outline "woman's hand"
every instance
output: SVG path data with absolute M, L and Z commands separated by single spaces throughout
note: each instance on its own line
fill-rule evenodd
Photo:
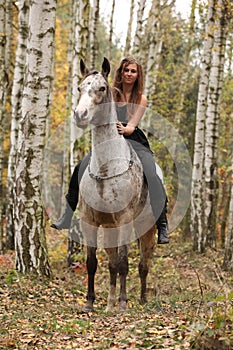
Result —
M 122 135 L 128 136 L 132 134 L 135 129 L 136 128 L 132 125 L 127 124 L 125 127 L 120 121 L 117 121 L 117 126 L 118 132 L 121 136 Z
M 125 128 L 121 122 L 119 121 L 117 121 L 117 126 L 118 132 L 120 135 L 124 135 Z

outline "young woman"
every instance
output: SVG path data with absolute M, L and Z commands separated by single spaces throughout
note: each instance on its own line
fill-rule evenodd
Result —
M 151 206 L 156 222 L 158 230 L 158 244 L 166 244 L 170 242 L 167 235 L 167 226 L 166 209 L 167 197 L 162 182 L 157 174 L 153 154 L 150 149 L 149 143 L 144 133 L 137 127 L 144 114 L 147 104 L 147 99 L 143 92 L 143 72 L 142 67 L 133 57 L 126 57 L 121 62 L 115 73 L 113 84 L 113 97 L 116 104 L 117 115 L 118 117 L 117 127 L 119 134 L 123 135 L 132 145 L 141 161 L 148 186 Z M 63 216 L 58 221 L 53 223 L 51 227 L 61 230 L 61 229 L 70 228 L 73 213 L 77 207 L 79 191 L 79 182 L 82 175 L 88 164 L 89 157 L 85 157 L 76 167 L 72 175 L 67 196 L 66 195 L 67 204 L 65 212 Z

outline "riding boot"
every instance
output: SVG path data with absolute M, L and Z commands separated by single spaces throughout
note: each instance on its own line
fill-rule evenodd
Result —
M 168 224 L 166 214 L 166 204 L 159 218 L 156 223 L 157 224 L 158 234 L 158 244 L 168 244 L 169 242 L 168 236 L 167 234 L 168 228 Z
M 58 221 L 52 223 L 51 226 L 53 228 L 58 229 L 56 230 L 68 229 L 70 228 L 73 214 L 74 212 L 68 202 L 68 200 L 66 200 L 66 205 L 64 213 L 60 219 L 58 219 Z
M 57 221 L 52 223 L 50 227 L 57 229 L 57 230 L 66 229 L 70 229 L 73 214 L 76 209 L 78 203 L 79 193 L 79 183 L 84 172 L 88 164 L 90 157 L 89 153 L 84 159 L 77 164 L 73 172 L 70 182 L 69 186 L 68 193 L 66 196 L 66 204 L 65 211 L 61 218 Z

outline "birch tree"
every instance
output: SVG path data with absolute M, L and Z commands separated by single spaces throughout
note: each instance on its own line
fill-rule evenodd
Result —
M 16 53 L 14 76 L 11 99 L 12 108 L 11 131 L 10 138 L 11 142 L 10 153 L 8 160 L 8 199 L 6 220 L 7 224 L 6 244 L 8 249 L 14 249 L 14 234 L 15 230 L 14 225 L 14 201 L 15 175 L 15 170 L 17 147 L 18 135 L 19 121 L 22 111 L 21 107 L 23 86 L 24 79 L 24 75 L 26 56 L 26 50 L 28 35 L 29 2 L 29 0 L 20 0 L 18 3 L 18 41 Z
M 109 38 L 109 59 L 111 59 L 112 55 L 112 45 L 113 29 L 114 29 L 113 26 L 113 21 L 115 9 L 115 0 L 112 0 L 112 6 L 110 19 L 110 23 Z
M 143 29 L 143 20 L 145 9 L 146 4 L 146 0 L 139 0 L 138 4 L 137 17 L 137 23 L 136 27 L 134 40 L 133 47 L 133 54 L 136 58 L 140 58 L 141 44 Z
M 5 12 L 6 6 L 6 2 L 5 0 L 0 3 L 0 253 L 4 252 L 3 251 L 3 230 L 2 223 L 3 205 L 2 198 L 3 200 L 2 191 L 3 187 L 2 183 L 3 163 L 3 143 L 4 135 L 3 124 L 5 113 L 5 104 L 6 96 L 5 92 L 6 90 L 7 78 L 5 64 L 5 54 L 6 40 L 5 21 L 6 17 Z
M 91 27 L 90 34 L 90 65 L 91 69 L 94 69 L 96 63 L 97 53 L 97 29 L 99 18 L 99 9 L 100 11 L 99 4 L 99 0 L 94 0 L 93 7 L 91 13 L 91 18 L 90 29 Z
M 214 40 L 212 52 L 212 62 L 210 71 L 208 91 L 207 102 L 206 119 L 205 128 L 206 132 L 205 137 L 205 148 L 204 152 L 205 156 L 204 162 L 205 174 L 205 223 L 207 244 L 213 247 L 216 247 L 216 219 L 217 211 L 218 189 L 218 147 L 219 129 L 220 107 L 223 78 L 227 28 L 227 7 L 224 0 L 218 0 L 217 3 L 215 17 Z
M 183 115 L 184 104 L 185 100 L 185 94 L 186 90 L 185 89 L 190 76 L 190 71 L 191 65 L 190 67 L 191 54 L 194 43 L 195 31 L 195 23 L 196 25 L 195 17 L 195 13 L 197 2 L 197 0 L 192 0 L 191 7 L 191 11 L 189 21 L 189 29 L 187 39 L 187 43 L 184 60 L 184 66 L 183 73 L 181 77 L 180 88 L 181 89 L 180 94 L 178 110 L 178 113 L 176 113 L 175 122 L 176 127 L 179 129 L 181 120 Z
M 130 11 L 130 15 L 128 25 L 126 40 L 124 51 L 124 56 L 129 56 L 131 51 L 131 47 L 132 33 L 132 28 L 134 12 L 135 3 L 134 0 L 131 0 Z
M 43 166 L 43 154 L 45 138 L 46 120 L 49 115 L 49 110 L 51 102 L 51 95 L 53 76 L 55 25 L 56 0 L 35 0 L 30 3 L 29 28 L 29 37 L 27 47 L 27 54 L 26 58 L 24 87 L 22 101 L 22 114 L 18 139 L 18 149 L 16 173 L 16 190 L 15 203 L 16 225 L 15 239 L 16 265 L 17 270 L 23 273 L 31 272 L 43 275 L 50 275 L 50 269 L 48 258 L 45 234 L 45 219 L 44 210 L 41 198 L 40 179 L 41 173 Z
M 82 78 L 79 69 L 79 63 L 81 58 L 87 62 L 87 56 L 88 51 L 87 49 L 89 41 L 89 25 L 90 5 L 89 0 L 74 1 L 75 11 L 75 22 L 74 53 L 73 57 L 72 78 L 72 99 L 71 103 L 72 113 L 70 123 L 70 167 L 72 173 L 76 164 L 75 153 L 75 145 L 77 138 L 81 137 L 82 133 L 76 126 L 73 119 L 73 112 L 77 104 L 78 98 L 78 86 Z
M 205 130 L 205 121 L 207 102 L 207 97 L 209 82 L 209 76 L 211 64 L 211 54 L 213 43 L 213 29 L 216 0 L 211 0 L 209 1 L 205 35 L 202 62 L 201 73 L 199 85 L 198 99 L 196 117 L 195 139 L 194 144 L 193 172 L 192 175 L 191 200 L 191 222 L 190 229 L 192 236 L 194 249 L 196 249 L 200 252 L 204 251 L 206 241 L 204 221 L 204 193 L 205 193 L 203 185 L 204 177 L 204 152 Z
M 79 140 L 83 134 L 83 131 L 76 126 L 73 116 L 73 112 L 77 104 L 79 95 L 78 92 L 78 86 L 82 78 L 79 67 L 80 60 L 81 58 L 86 61 L 90 61 L 90 57 L 88 54 L 88 46 L 90 38 L 90 23 L 89 19 L 90 13 L 90 5 L 89 0 L 83 0 L 79 1 L 75 1 L 74 4 L 75 6 L 74 11 L 75 15 L 74 38 L 73 64 L 72 69 L 72 77 L 71 86 L 72 84 L 71 105 L 70 130 L 70 169 L 72 173 L 78 161 L 79 154 L 79 150 L 76 150 L 76 146 Z M 68 244 L 68 264 L 70 265 L 72 261 L 72 254 L 80 249 L 80 246 L 72 239 L 79 231 L 79 223 L 77 220 L 71 227 L 69 231 Z M 96 10 L 96 16 L 98 11 Z M 98 2 L 96 5 L 98 6 Z
M 148 50 L 148 54 L 146 70 L 145 79 L 145 93 L 148 97 L 149 101 L 148 106 L 150 107 L 152 102 L 150 97 L 153 96 L 155 92 L 156 80 L 157 75 L 156 73 L 158 70 L 160 59 L 162 49 L 163 37 L 161 31 L 161 7 L 160 0 L 153 0 L 149 16 L 148 25 L 149 30 L 148 31 L 148 41 L 147 43 L 149 48 Z

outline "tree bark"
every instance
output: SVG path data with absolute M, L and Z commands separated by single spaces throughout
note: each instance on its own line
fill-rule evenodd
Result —
M 7 195 L 8 201 L 6 216 L 7 229 L 6 230 L 6 245 L 8 249 L 14 249 L 14 238 L 15 234 L 14 217 L 14 202 L 15 176 L 15 170 L 17 148 L 19 121 L 22 111 L 22 95 L 24 78 L 24 74 L 26 58 L 26 50 L 28 35 L 29 2 L 29 0 L 20 0 L 18 3 L 18 41 L 16 53 L 14 76 L 11 100 L 12 108 L 11 131 L 10 138 L 11 142 L 10 153 L 8 161 L 8 197 Z
M 112 45 L 113 29 L 113 22 L 115 7 L 115 0 L 112 0 L 112 7 L 110 19 L 110 23 L 109 38 L 109 58 L 111 61 L 112 53 Z
M 225 240 L 224 260 L 223 265 L 223 266 L 226 270 L 233 271 L 233 186 L 231 183 L 231 193 L 230 200 L 229 213 L 228 224 L 228 228 Z M 233 168 L 233 154 L 232 156 L 232 170 Z
M 149 26 L 148 35 L 148 44 L 147 42 L 149 48 L 148 55 L 146 70 L 145 81 L 145 93 L 148 98 L 148 107 L 151 107 L 152 103 L 152 96 L 154 95 L 156 86 L 157 73 L 161 56 L 162 47 L 163 39 L 162 41 L 161 24 L 161 11 L 160 0 L 153 0 L 150 12 L 149 19 L 148 28 Z
M 4 123 L 5 114 L 6 92 L 7 78 L 5 62 L 6 40 L 6 12 L 5 14 L 6 6 L 6 1 L 4 0 L 0 5 L 0 196 L 1 194 L 0 203 L 0 255 L 3 251 L 3 198 L 2 194 L 3 186 L 2 182 L 3 164 L 3 151 L 4 131 L 3 127 Z
M 133 54 L 135 57 L 140 59 L 141 43 L 142 36 L 143 30 L 143 17 L 145 9 L 146 1 L 147 0 L 139 0 L 138 6 L 139 5 L 137 13 L 137 23 L 136 28 L 134 41 L 133 48 Z
M 133 16 L 134 12 L 134 0 L 131 0 L 130 12 L 130 16 L 128 24 L 127 34 L 125 47 L 124 50 L 124 56 L 129 56 L 131 51 L 131 48 L 132 32 Z
M 30 3 L 29 30 L 30 35 L 28 41 L 25 72 L 25 78 L 22 102 L 22 117 L 20 121 L 20 127 L 18 139 L 18 149 L 16 175 L 16 193 L 15 202 L 16 224 L 15 240 L 16 262 L 16 267 L 19 272 L 25 273 L 32 272 L 41 275 L 50 276 L 50 268 L 48 258 L 45 231 L 45 215 L 41 197 L 40 179 L 43 169 L 43 156 L 46 127 L 46 120 L 49 115 L 49 111 L 51 103 L 51 96 L 53 76 L 54 45 L 55 29 L 56 0 L 35 0 Z
M 91 20 L 90 27 L 91 27 L 90 36 L 90 65 L 91 69 L 94 69 L 98 52 L 97 43 L 97 30 L 99 18 L 99 0 L 94 0 L 94 4 L 93 4 Z
M 208 91 L 206 116 L 205 131 L 206 129 L 205 142 L 205 148 L 204 152 L 205 156 L 204 166 L 205 170 L 205 216 L 206 238 L 206 243 L 212 247 L 216 247 L 217 240 L 216 229 L 217 201 L 218 203 L 218 147 L 219 129 L 220 107 L 223 78 L 224 61 L 225 57 L 227 23 L 226 19 L 227 9 L 224 4 L 224 0 L 218 0 L 217 2 L 215 18 L 214 41 L 212 52 L 212 62 L 210 71 Z
M 201 75 L 199 85 L 198 100 L 196 116 L 196 126 L 195 131 L 194 152 L 191 194 L 191 220 L 190 229 L 192 236 L 194 250 L 198 250 L 200 252 L 204 252 L 206 241 L 204 221 L 204 195 L 205 193 L 203 185 L 204 181 L 204 153 L 205 131 L 205 120 L 207 104 L 207 97 L 209 82 L 209 75 L 211 64 L 211 52 L 213 44 L 213 25 L 216 1 L 217 0 L 210 0 L 208 8 L 207 25 L 206 23 L 204 46 L 202 60 L 202 64 Z
M 82 58 L 85 62 L 89 61 L 88 56 L 88 50 L 87 50 L 89 38 L 89 21 L 90 7 L 89 0 L 81 0 L 74 3 L 76 13 L 75 18 L 75 23 L 74 54 L 73 58 L 72 81 L 72 99 L 71 103 L 72 109 L 72 113 L 70 123 L 70 166 L 72 173 L 76 164 L 75 147 L 76 142 L 78 138 L 80 138 L 83 133 L 80 129 L 77 128 L 74 122 L 73 117 L 73 112 L 77 104 L 79 95 L 78 90 L 78 86 L 81 81 L 82 77 L 79 68 L 80 59 Z

